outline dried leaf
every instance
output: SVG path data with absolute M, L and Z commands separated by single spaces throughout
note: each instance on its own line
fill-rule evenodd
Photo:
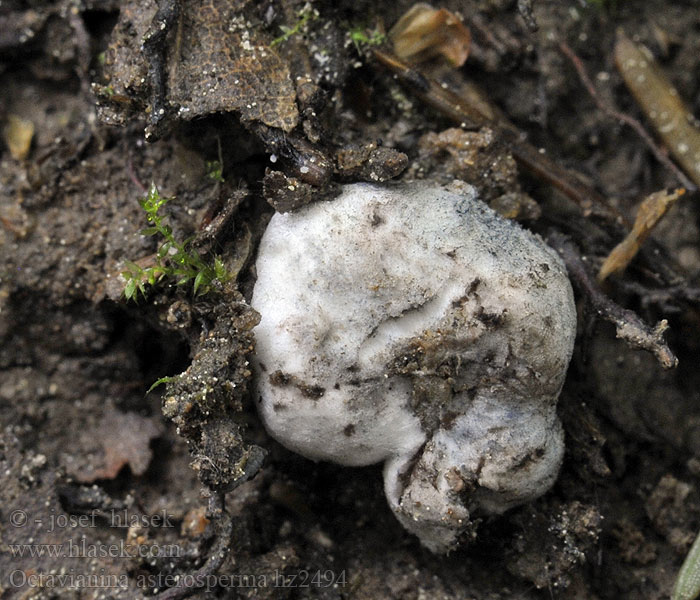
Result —
M 267 125 L 291 132 L 298 120 L 295 90 L 290 77 L 288 65 L 270 46 L 270 40 L 264 39 L 248 21 L 241 11 L 248 3 L 243 0 L 205 0 L 197 3 L 183 4 L 182 34 L 177 55 L 171 60 L 169 83 L 169 99 L 180 106 L 179 117 L 188 119 L 215 112 L 238 111 L 244 121 L 260 121 Z
M 610 275 L 624 270 L 637 253 L 642 244 L 650 234 L 659 221 L 673 205 L 678 198 L 685 193 L 685 189 L 680 188 L 670 193 L 664 190 L 653 193 L 646 197 L 639 207 L 633 227 L 624 240 L 612 250 L 602 265 L 598 275 L 598 281 L 602 282 Z
M 672 600 L 696 600 L 700 595 L 700 535 L 698 535 L 683 563 L 676 580 L 672 594 Z
M 469 54 L 471 36 L 469 31 L 455 14 L 443 8 L 438 10 L 425 3 L 417 3 L 403 15 L 390 31 L 389 36 L 394 45 L 394 52 L 400 59 L 415 63 L 421 62 L 442 54 L 453 66 L 458 67 L 464 64 Z
M 647 117 L 676 160 L 695 183 L 700 186 L 700 127 L 676 90 L 662 71 L 647 48 L 636 44 L 619 31 L 615 49 L 615 62 L 626 84 Z
M 168 35 L 166 48 L 167 102 L 179 107 L 177 118 L 190 120 L 213 113 L 237 111 L 244 121 L 260 121 L 288 132 L 296 126 L 298 119 L 295 90 L 289 74 L 288 64 L 270 46 L 272 38 L 261 32 L 261 26 L 250 22 L 245 12 L 255 13 L 255 4 L 249 0 L 203 0 L 199 2 L 183 2 L 177 27 Z M 157 2 L 153 0 L 126 0 L 120 4 L 119 19 L 112 33 L 102 72 L 105 85 L 94 87 L 98 97 L 98 113 L 102 122 L 109 124 L 123 124 L 133 117 L 141 115 L 150 104 L 151 94 L 147 64 L 141 45 L 157 10 Z

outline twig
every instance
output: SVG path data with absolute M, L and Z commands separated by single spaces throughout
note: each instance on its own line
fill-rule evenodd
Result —
M 565 41 L 559 41 L 559 46 L 562 52 L 569 58 L 577 72 L 580 80 L 599 109 L 610 117 L 626 124 L 632 128 L 643 140 L 659 162 L 672 172 L 681 184 L 690 191 L 697 191 L 697 186 L 671 161 L 666 153 L 656 144 L 651 136 L 640 122 L 631 116 L 617 110 L 604 101 L 598 93 L 584 66 L 582 61 Z
M 155 597 L 158 600 L 178 600 L 189 596 L 207 587 L 207 579 L 213 575 L 220 568 L 230 549 L 230 544 L 233 527 L 233 521 L 230 515 L 225 511 L 224 502 L 225 493 L 217 490 L 210 498 L 208 510 L 208 515 L 218 526 L 218 537 L 207 561 L 202 567 L 190 575 L 181 579 L 178 584 Z
M 503 119 L 498 118 L 495 110 L 487 109 L 482 105 L 478 106 L 468 98 L 459 96 L 405 63 L 391 53 L 373 48 L 373 54 L 376 60 L 391 71 L 410 91 L 424 102 L 440 112 L 463 128 L 478 128 L 486 126 L 492 128 L 501 142 L 506 145 L 515 160 L 536 176 L 556 188 L 576 203 L 586 216 L 593 214 L 610 221 L 617 222 L 624 220 L 609 202 L 594 190 L 577 179 L 573 174 L 545 156 L 542 152 L 524 140 L 521 131 Z
M 554 231 L 548 237 L 547 241 L 559 254 L 566 265 L 570 276 L 574 285 L 593 309 L 598 316 L 614 324 L 616 328 L 617 337 L 625 340 L 630 346 L 643 349 L 652 353 L 664 368 L 669 369 L 677 366 L 678 360 L 663 338 L 663 334 L 668 327 L 668 322 L 664 318 L 652 329 L 640 319 L 636 313 L 620 306 L 603 293 L 593 277 L 589 273 L 575 244 L 562 234 Z
M 679 312 L 684 304 L 697 306 L 700 305 L 700 287 L 693 287 L 684 283 L 675 285 L 660 289 L 651 289 L 637 282 L 631 281 L 620 280 L 616 282 L 616 286 L 620 288 L 626 293 L 633 294 L 638 297 L 642 307 L 645 309 L 653 305 L 658 307 L 666 312 L 672 311 Z

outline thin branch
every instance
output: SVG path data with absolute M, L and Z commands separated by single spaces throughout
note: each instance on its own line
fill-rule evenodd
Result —
M 633 294 L 638 297 L 643 308 L 647 308 L 652 305 L 657 307 L 665 312 L 681 312 L 683 305 L 697 306 L 700 305 L 700 287 L 694 287 L 684 283 L 674 285 L 660 289 L 651 289 L 637 282 L 631 281 L 620 280 L 616 282 L 616 286 L 621 288 L 626 293 Z
M 598 93 L 584 66 L 582 61 L 565 41 L 559 41 L 559 46 L 562 52 L 569 58 L 576 70 L 580 80 L 599 109 L 610 117 L 626 124 L 632 128 L 643 140 L 659 162 L 672 172 L 681 184 L 690 191 L 697 191 L 697 186 L 673 163 L 665 152 L 657 145 L 641 123 L 630 115 L 618 111 L 603 100 Z
M 678 360 L 665 341 L 663 335 L 668 327 L 668 322 L 664 318 L 653 329 L 644 323 L 637 314 L 618 305 L 603 292 L 588 271 L 578 249 L 570 239 L 558 232 L 553 232 L 548 237 L 547 241 L 559 254 L 565 263 L 573 284 L 593 309 L 598 316 L 614 324 L 616 328 L 617 337 L 625 340 L 630 346 L 646 350 L 652 353 L 663 367 L 667 369 L 673 368 L 678 365 Z
M 593 214 L 613 222 L 620 222 L 624 220 L 614 207 L 604 198 L 589 186 L 583 183 L 570 172 L 545 156 L 542 151 L 525 141 L 521 131 L 507 121 L 496 116 L 497 112 L 491 108 L 485 109 L 483 101 L 478 105 L 469 98 L 458 95 L 404 62 L 389 52 L 373 48 L 373 55 L 376 61 L 388 69 L 417 97 L 463 128 L 478 128 L 486 126 L 492 128 L 501 142 L 505 144 L 515 160 L 541 180 L 547 182 L 575 202 L 586 216 Z

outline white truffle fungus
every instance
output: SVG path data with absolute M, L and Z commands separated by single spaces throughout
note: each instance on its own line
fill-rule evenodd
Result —
M 398 520 L 433 552 L 444 552 L 456 546 L 474 514 L 497 514 L 541 495 L 554 483 L 563 456 L 563 433 L 555 409 L 573 347 L 576 321 L 572 290 L 562 261 L 541 239 L 499 216 L 477 199 L 475 189 L 465 184 L 451 190 L 421 182 L 380 187 L 366 184 L 346 185 L 340 198 L 307 206 L 295 213 L 274 215 L 261 241 L 252 305 L 262 316 L 255 330 L 259 411 L 270 434 L 288 448 L 310 458 L 348 465 L 366 465 L 384 461 L 385 494 Z

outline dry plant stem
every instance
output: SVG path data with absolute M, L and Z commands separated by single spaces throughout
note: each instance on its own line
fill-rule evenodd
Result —
M 386 52 L 374 49 L 373 53 L 378 62 L 386 67 L 418 97 L 423 101 L 464 128 L 491 127 L 512 154 L 516 161 L 539 178 L 556 188 L 576 203 L 586 215 L 595 215 L 617 222 L 621 221 L 620 215 L 596 191 L 580 182 L 575 176 L 546 157 L 536 148 L 522 139 L 522 133 L 511 124 L 495 118 L 496 110 L 488 114 L 474 104 L 470 104 L 468 98 L 462 98 L 406 64 L 395 56 Z
M 604 294 L 586 267 L 577 247 L 567 237 L 560 233 L 554 232 L 549 235 L 547 241 L 559 254 L 566 264 L 571 279 L 574 286 L 594 310 L 596 315 L 610 322 L 615 325 L 617 337 L 623 339 L 632 347 L 643 349 L 652 353 L 663 367 L 667 369 L 673 368 L 678 365 L 678 360 L 663 338 L 663 334 L 668 327 L 668 323 L 665 319 L 661 321 L 653 328 L 644 323 L 636 313 L 620 306 Z
M 189 596 L 205 588 L 207 583 L 207 578 L 216 573 L 221 566 L 229 551 L 233 525 L 233 521 L 231 517 L 225 510 L 224 492 L 217 491 L 212 493 L 209 502 L 208 515 L 216 525 L 217 533 L 217 540 L 213 547 L 208 560 L 202 567 L 187 577 L 180 580 L 178 585 L 163 592 L 154 598 L 158 600 L 178 600 Z M 195 585 L 185 585 L 186 581 Z
M 247 189 L 244 188 L 235 190 L 227 195 L 221 207 L 214 206 L 210 207 L 200 223 L 198 232 L 195 238 L 192 242 L 192 246 L 199 251 L 212 251 L 217 244 L 230 232 L 232 220 L 237 210 L 248 194 Z
M 637 282 L 629 281 L 620 281 L 615 284 L 621 287 L 624 292 L 633 294 L 639 297 L 642 307 L 646 308 L 653 305 L 666 312 L 681 312 L 679 307 L 685 304 L 696 305 L 700 304 L 700 287 L 693 287 L 684 283 L 671 286 L 661 289 L 651 289 Z
M 599 282 L 603 282 L 609 275 L 623 271 L 636 255 L 641 246 L 653 230 L 656 225 L 681 195 L 685 194 L 685 188 L 680 188 L 671 193 L 662 190 L 651 194 L 644 199 L 638 209 L 634 224 L 631 231 L 627 235 L 610 253 L 602 265 L 597 278 Z
M 486 114 L 477 108 L 465 102 L 461 97 L 442 87 L 435 81 L 425 76 L 417 70 L 411 67 L 392 54 L 374 48 L 373 54 L 377 61 L 389 69 L 400 81 L 408 86 L 411 92 L 423 101 L 463 127 L 468 128 L 476 128 L 486 125 L 491 125 L 494 118 L 492 114 Z
M 590 187 L 578 180 L 576 176 L 547 157 L 534 146 L 515 137 L 513 130 L 506 128 L 500 128 L 498 132 L 503 140 L 509 143 L 509 148 L 515 160 L 531 173 L 560 191 L 578 205 L 585 216 L 594 215 L 615 222 L 624 222 L 623 217 L 611 206 L 607 200 Z
M 559 46 L 563 53 L 569 58 L 577 72 L 580 80 L 599 109 L 612 118 L 620 121 L 630 126 L 643 140 L 659 162 L 672 172 L 679 182 L 690 191 L 698 189 L 695 185 L 668 157 L 665 151 L 658 147 L 650 135 L 639 121 L 628 115 L 617 110 L 603 101 L 587 73 L 581 60 L 565 41 L 560 41 Z
M 319 145 L 312 143 L 298 134 L 287 134 L 283 130 L 260 123 L 250 124 L 250 129 L 265 145 L 267 151 L 280 157 L 286 162 L 288 174 L 298 178 L 303 182 L 321 188 L 330 182 L 333 172 L 333 164 L 324 151 Z
M 682 101 L 678 92 L 663 73 L 650 52 L 643 46 L 636 44 L 619 31 L 615 49 L 615 59 L 616 65 L 626 84 L 647 118 L 679 164 L 696 184 L 700 186 L 700 129 L 692 114 Z

